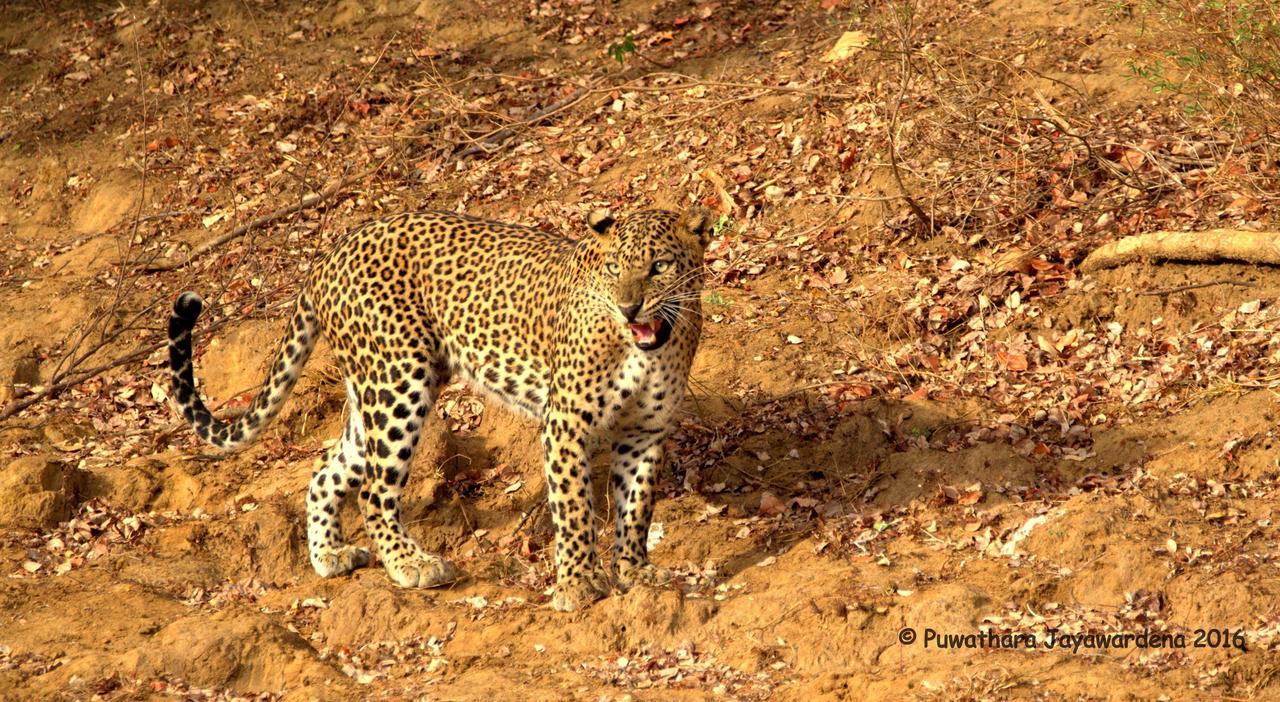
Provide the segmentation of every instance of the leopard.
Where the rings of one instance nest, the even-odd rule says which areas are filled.
[[[401,521],[402,498],[419,439],[441,389],[458,380],[539,423],[541,460],[553,535],[555,579],[548,604],[558,611],[577,611],[617,590],[669,582],[670,573],[649,562],[648,536],[667,452],[703,328],[704,254],[715,230],[711,211],[695,203],[679,210],[645,209],[616,217],[605,209],[589,213],[582,231],[510,224],[443,210],[395,214],[358,225],[314,261],[302,282],[268,375],[241,415],[215,417],[194,384],[193,331],[206,303],[193,291],[176,296],[168,326],[169,368],[174,405],[199,438],[222,452],[235,452],[254,442],[282,409],[320,337],[326,339],[345,388],[344,430],[321,458],[306,491],[306,537],[310,566],[323,579],[341,576],[372,563],[375,552],[392,583],[403,588],[431,588],[456,584],[464,575],[453,562],[420,546]],[[598,550],[591,459],[608,448],[608,493],[614,505],[612,567],[606,571]],[[339,507],[353,495],[372,549],[344,543]]]

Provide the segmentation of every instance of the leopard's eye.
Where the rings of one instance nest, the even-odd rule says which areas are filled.
[[[653,262],[651,269],[651,275],[658,275],[667,271],[671,265],[671,261],[667,260],[661,260]]]
[[[611,261],[606,262],[604,267],[607,273],[611,275],[617,277],[620,273],[620,267],[618,263]]]

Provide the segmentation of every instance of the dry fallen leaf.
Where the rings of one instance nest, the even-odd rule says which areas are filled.
[[[870,43],[871,37],[867,32],[856,30],[843,33],[832,48],[821,58],[825,62],[833,62],[845,60],[859,53]]]
[[[647,547],[651,552],[661,542],[665,534],[664,525],[660,522],[651,522],[647,538]]]
[[[701,171],[699,175],[714,187],[719,203],[719,208],[721,212],[733,212],[736,207],[735,199],[730,195],[726,189],[726,179],[714,170],[709,168]]]
[[[1003,351],[998,351],[996,354],[997,360],[1011,372],[1025,372],[1028,368],[1028,360],[1024,355],[1008,353]]]
[[[759,511],[762,515],[770,516],[780,514],[786,510],[786,504],[770,491],[764,491],[761,496]]]
[[[964,505],[970,505],[975,504],[981,500],[983,496],[982,485],[978,482],[965,487],[964,492],[960,493],[956,499],[957,504]]]

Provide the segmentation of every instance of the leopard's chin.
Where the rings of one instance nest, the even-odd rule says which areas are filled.
[[[671,333],[670,325],[660,317],[656,317],[647,323],[628,323],[627,326],[631,333],[636,346],[642,350],[649,351],[662,347],[669,340]]]

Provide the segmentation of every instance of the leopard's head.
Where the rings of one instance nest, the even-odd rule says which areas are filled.
[[[660,210],[641,211],[616,219],[603,212],[592,213],[587,221],[595,232],[600,254],[593,272],[597,290],[605,301],[621,332],[627,334],[638,348],[648,351],[662,347],[680,327],[693,324],[703,284],[703,254],[712,232],[714,219],[708,210],[696,205],[683,213]]]

